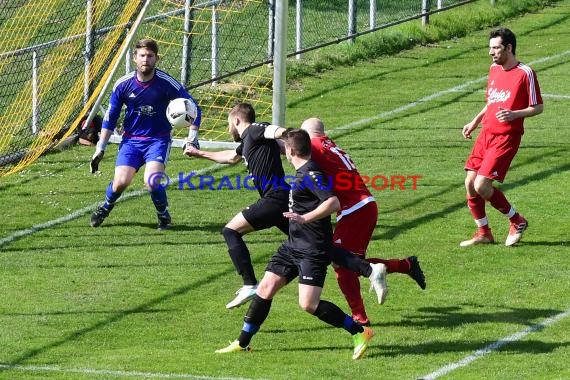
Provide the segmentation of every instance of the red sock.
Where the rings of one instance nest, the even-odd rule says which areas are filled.
[[[472,215],[475,220],[479,220],[484,218],[486,217],[485,206],[485,200],[479,195],[478,195],[474,197],[467,196],[467,204],[470,211]]]
[[[351,309],[353,316],[357,318],[361,322],[367,322],[368,318],[366,314],[364,305],[360,289],[360,282],[356,273],[343,267],[338,267],[334,269],[336,274],[338,284],[340,289],[344,295]]]
[[[508,214],[511,209],[511,205],[506,198],[503,192],[496,188],[495,187],[492,195],[489,201],[493,207],[499,211],[504,214]]]
[[[402,273],[407,274],[410,270],[410,262],[406,259],[390,259],[370,258],[365,259],[371,263],[381,263],[387,266],[387,273]]]

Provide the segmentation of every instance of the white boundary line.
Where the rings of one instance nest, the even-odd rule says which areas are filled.
[[[384,112],[372,117],[362,119],[328,131],[328,133],[332,138],[336,132],[340,132],[351,128],[356,127],[394,115],[428,102],[447,94],[462,91],[471,86],[487,80],[487,76],[483,76],[478,78],[439,92],[434,93],[416,101],[391,110]],[[0,240],[0,247],[13,241],[20,237],[26,236],[47,228],[72,220],[92,211],[97,207],[98,203],[92,205],[76,211],[63,217],[33,226],[27,229],[17,231],[1,239]],[[529,62],[528,65],[534,65],[564,57],[570,54],[570,49],[559,54],[545,57]],[[146,190],[137,190],[139,191],[128,192],[124,194],[119,198],[118,202],[134,197],[146,194]],[[212,170],[224,166],[220,164],[216,164],[205,168],[196,172],[198,174],[205,174]],[[177,182],[177,179],[171,181],[173,184]]]
[[[424,376],[419,377],[418,380],[433,380],[445,375],[459,368],[467,366],[472,362],[484,356],[493,352],[510,343],[515,342],[520,340],[529,334],[552,325],[569,316],[570,316],[570,309],[566,310],[566,311],[549,318],[538,324],[529,327],[524,330],[499,340],[483,348],[476,351],[472,354],[457,362],[443,366],[436,371]]]
[[[247,378],[221,377],[199,376],[187,374],[175,374],[146,372],[130,371],[101,370],[86,368],[64,368],[57,366],[33,366],[0,364],[0,370],[16,370],[30,372],[48,372],[73,373],[87,375],[99,375],[121,377],[132,377],[149,379],[182,379],[205,380],[252,380]]]

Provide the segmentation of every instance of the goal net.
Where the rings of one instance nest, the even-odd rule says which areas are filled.
[[[134,69],[130,46],[122,55],[128,34],[133,33],[133,41],[146,37],[158,40],[160,60],[157,66],[179,79],[199,103],[203,111],[203,121],[200,133],[200,141],[230,142],[227,132],[227,112],[238,100],[247,100],[253,104],[260,118],[271,117],[272,71],[269,65],[271,46],[268,41],[269,11],[268,2],[260,0],[222,0],[206,1],[184,0],[151,0],[139,25],[135,22],[143,9],[143,2],[136,0],[89,0],[79,1],[57,0],[0,0],[0,71],[3,80],[0,86],[0,177],[23,169],[48,150],[71,139],[81,126],[81,121],[93,106],[107,81],[112,83],[126,72]],[[187,135],[187,130],[174,130],[174,137],[181,140]],[[102,94],[103,103],[97,112],[102,113],[109,96],[108,90]],[[117,64],[120,68],[113,73],[112,68]]]

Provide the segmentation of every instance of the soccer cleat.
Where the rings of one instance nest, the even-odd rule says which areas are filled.
[[[472,239],[463,241],[460,243],[460,247],[464,247],[471,246],[479,244],[490,244],[494,243],[494,238],[490,230],[483,231],[478,229],[476,233],[474,235]]]
[[[352,359],[357,360],[361,358],[364,354],[367,348],[370,341],[374,335],[373,330],[369,327],[365,327],[363,332],[353,335],[354,346],[354,350],[353,354]]]
[[[370,291],[374,290],[377,293],[378,301],[381,305],[384,303],[388,292],[386,280],[386,265],[379,263],[370,264],[372,268],[372,272],[369,278],[371,284]]]
[[[158,228],[156,228],[160,231],[166,230],[170,228],[172,224],[171,219],[171,215],[166,210],[164,214],[158,214],[157,212],[158,224]]]
[[[516,222],[511,222],[510,225],[509,233],[506,239],[505,244],[507,246],[512,246],[520,241],[524,232],[528,227],[528,221],[524,217],[520,216]]]
[[[241,352],[248,352],[252,350],[250,346],[245,347],[245,348],[240,346],[238,340],[236,340],[232,342],[231,341],[230,345],[224,348],[216,350],[215,353],[222,353]]]
[[[248,302],[255,297],[256,293],[257,285],[245,285],[235,293],[236,297],[230,302],[226,306],[227,309],[231,309],[242,305]]]
[[[414,279],[420,288],[424,290],[426,289],[426,285],[425,278],[424,274],[420,266],[419,261],[416,256],[411,256],[406,259],[409,261],[410,265],[410,270],[407,274],[413,279]]]
[[[107,209],[102,205],[100,205],[91,216],[91,218],[90,223],[92,227],[97,227],[101,225],[106,217],[108,216],[110,211]]]

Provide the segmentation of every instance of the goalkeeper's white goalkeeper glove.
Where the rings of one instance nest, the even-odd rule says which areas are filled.
[[[104,143],[100,142],[97,145],[96,150],[90,162],[90,169],[92,174],[96,173],[98,171],[99,165],[99,164],[103,158],[104,154],[104,150],[107,144],[108,143]]]
[[[191,129],[190,128],[188,137],[183,147],[183,151],[185,150],[188,145],[192,146],[197,149],[200,149],[200,147],[198,139],[198,130]]]

